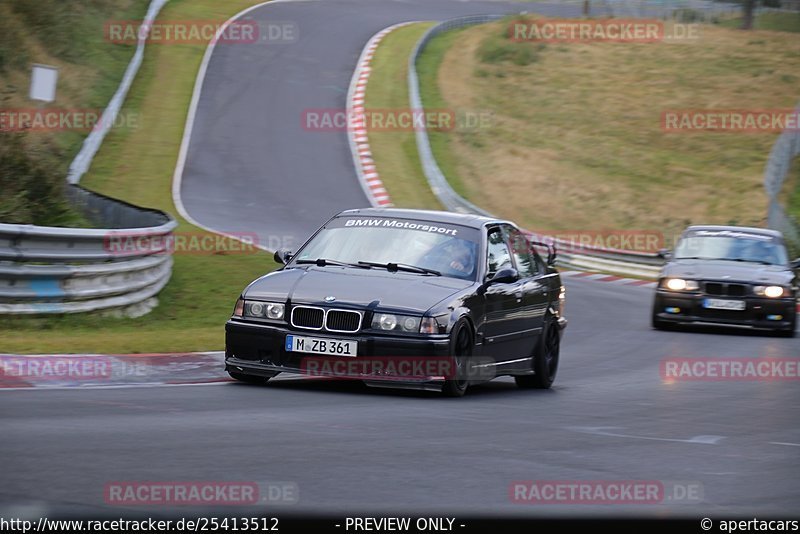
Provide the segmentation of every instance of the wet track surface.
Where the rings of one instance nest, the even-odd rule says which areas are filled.
[[[263,387],[231,383],[200,386],[18,391],[0,391],[0,454],[5,460],[0,478],[0,507],[41,503],[40,511],[109,512],[104,502],[104,485],[116,481],[290,481],[299,487],[299,501],[291,510],[326,512],[367,511],[532,514],[613,514],[685,516],[795,512],[800,498],[800,429],[797,424],[800,395],[797,381],[715,381],[665,383],[659,372],[663,358],[798,357],[800,341],[740,332],[657,332],[648,327],[652,290],[568,278],[567,316],[571,319],[562,346],[562,363],[555,387],[548,391],[522,391],[507,377],[469,390],[463,399],[443,399],[434,394],[370,389],[358,383],[277,380]],[[300,120],[305,108],[344,108],[346,90],[357,58],[368,38],[390,24],[410,20],[443,19],[463,14],[556,9],[534,4],[513,5],[501,2],[336,0],[280,3],[250,12],[253,18],[298,22],[301,39],[296,44],[270,47],[218,47],[210,63],[185,168],[182,195],[187,211],[202,224],[227,232],[258,232],[263,244],[292,245],[338,210],[368,205],[355,176],[345,133],[306,132]],[[648,505],[531,505],[511,503],[508,486],[518,480],[641,480],[701,484],[703,502]]]

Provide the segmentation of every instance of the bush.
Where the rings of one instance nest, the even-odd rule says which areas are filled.
[[[493,34],[483,39],[478,48],[477,54],[480,61],[489,64],[496,64],[508,62],[520,66],[525,66],[539,61],[539,52],[547,46],[543,43],[523,41],[512,41],[508,33],[511,22],[509,20],[509,24],[504,24],[502,33],[498,34]],[[524,23],[528,21],[520,19],[519,22]]]
[[[71,209],[64,198],[65,179],[54,163],[56,159],[52,157],[53,147],[47,147],[47,151],[28,146],[23,135],[16,133],[0,132],[0,219],[0,223],[29,224],[52,226],[83,226],[85,221]]]
[[[14,24],[12,19],[7,14],[7,8],[4,6],[0,6],[0,73],[5,72],[10,68],[23,68],[29,63],[29,56],[26,50],[22,50],[19,44],[21,37],[20,29]]]

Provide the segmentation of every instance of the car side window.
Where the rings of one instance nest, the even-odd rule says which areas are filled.
[[[525,278],[535,276],[539,270],[535,256],[531,249],[531,244],[523,233],[512,227],[509,231],[509,239],[517,268],[520,277]]]
[[[502,232],[499,228],[490,231],[488,235],[487,260],[488,269],[487,270],[490,276],[502,269],[512,267],[511,256]]]

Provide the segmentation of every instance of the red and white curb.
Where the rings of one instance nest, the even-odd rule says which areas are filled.
[[[582,271],[561,271],[560,274],[563,277],[577,278],[603,282],[614,283],[620,285],[638,286],[640,287],[655,288],[657,285],[656,281],[627,278],[601,273],[597,273]]]
[[[394,30],[415,22],[406,22],[387,27],[370,38],[362,52],[351,80],[347,98],[348,135],[352,155],[359,180],[366,195],[373,207],[389,207],[393,205],[389,195],[380,178],[374,162],[370,148],[365,118],[364,119],[366,89],[372,68],[370,64],[377,48],[382,39]]]

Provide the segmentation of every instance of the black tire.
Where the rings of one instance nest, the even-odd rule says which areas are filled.
[[[450,347],[450,354],[454,358],[456,367],[454,379],[445,381],[442,391],[443,395],[449,397],[459,397],[463,396],[467,389],[469,384],[468,375],[469,377],[468,367],[473,350],[474,343],[472,330],[467,320],[462,318],[454,326],[451,332]]]
[[[267,377],[257,376],[253,375],[249,375],[231,371],[227,371],[230,376],[234,379],[241,382],[251,384],[264,384],[270,379]]]
[[[543,333],[534,351],[532,366],[534,371],[534,375],[519,375],[514,377],[518,387],[525,389],[547,389],[551,387],[557,374],[560,352],[560,340],[561,334],[558,324],[554,318],[546,320]]]

